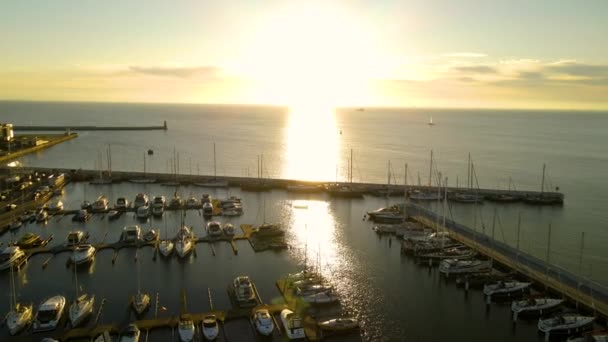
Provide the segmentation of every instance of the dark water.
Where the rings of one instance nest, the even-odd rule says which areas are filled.
[[[133,132],[82,132],[79,138],[21,160],[24,165],[96,168],[99,151],[104,154],[111,143],[113,170],[143,170],[143,152],[152,147],[156,153],[145,161],[150,172],[168,172],[174,148],[180,154],[180,173],[213,174],[213,141],[217,149],[217,173],[221,175],[256,175],[257,155],[264,154],[264,176],[327,180],[346,179],[350,149],[354,150],[353,175],[355,181],[387,182],[387,161],[391,160],[393,182],[403,183],[403,163],[408,162],[408,183],[428,183],[430,148],[434,151],[435,164],[452,185],[466,183],[467,154],[471,151],[480,187],[508,188],[510,177],[518,189],[540,189],[542,163],[547,163],[547,188],[558,186],[567,195],[564,207],[532,207],[522,204],[494,206],[488,203],[480,206],[452,205],[449,215],[459,221],[489,232],[495,207],[497,211],[495,238],[516,245],[517,215],[522,214],[521,249],[545,260],[547,253],[548,224],[552,224],[550,262],[602,284],[608,283],[607,218],[604,212],[608,183],[603,175],[608,168],[608,155],[604,144],[608,119],[605,113],[435,110],[368,110],[361,112],[342,110],[332,114],[262,107],[32,103],[0,102],[2,120],[22,124],[47,124],[148,125],[168,121],[169,131]],[[435,270],[429,271],[400,256],[396,242],[389,247],[388,239],[378,239],[361,217],[364,212],[387,204],[385,199],[337,200],[319,194],[308,199],[309,210],[293,209],[294,197],[278,190],[263,196],[231,189],[229,193],[244,196],[246,214],[234,223],[262,223],[265,211],[266,221],[282,221],[288,229],[293,249],[285,252],[253,253],[246,242],[239,242],[239,256],[234,256],[228,244],[217,244],[214,258],[208,245],[197,245],[197,257],[188,263],[151,261],[152,248],[139,251],[144,282],[151,292],[160,292],[161,302],[173,313],[177,312],[180,288],[186,288],[190,310],[207,310],[206,290],[212,288],[216,308],[228,308],[226,286],[237,274],[250,274],[267,303],[280,296],[273,282],[283,274],[300,269],[304,262],[304,249],[308,249],[308,264],[317,262],[319,254],[324,273],[331,278],[343,298],[344,306],[358,315],[364,327],[364,338],[370,340],[442,341],[447,340],[537,340],[535,322],[518,324],[514,330],[510,322],[510,308],[493,305],[488,313],[479,292],[472,291],[466,299],[462,290],[440,280]],[[108,299],[103,321],[128,321],[126,303],[136,286],[134,250],[122,250],[114,267],[110,250],[99,252],[92,274],[81,276],[84,287]],[[54,292],[73,293],[72,275],[65,265],[68,255],[57,255],[43,272],[40,266],[47,256],[35,256],[21,275],[21,297],[36,302]],[[93,199],[102,192],[113,200],[120,195],[132,198],[138,190],[171,196],[174,190],[153,185],[146,189],[130,183],[110,188],[86,185],[87,198]],[[107,241],[117,240],[123,225],[135,222],[128,215],[115,222],[97,218],[85,226],[97,240],[107,232]],[[55,234],[58,244],[75,224],[65,218],[44,228],[27,228]],[[84,197],[84,185],[70,185],[65,195],[68,206],[77,206]],[[187,219],[203,235],[202,219],[192,212]],[[212,190],[181,189],[182,196],[198,195]],[[579,271],[581,232],[585,232],[582,267]],[[177,218],[168,214],[169,229],[175,229]],[[226,190],[217,190],[217,197],[227,197]],[[426,125],[431,114],[436,126]],[[0,276],[1,284],[8,284],[5,274]],[[152,224],[163,227],[162,220]]]

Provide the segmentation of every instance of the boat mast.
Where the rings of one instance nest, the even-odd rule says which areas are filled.
[[[404,222],[407,217],[406,211],[407,209],[407,175],[408,165],[409,164],[405,163],[404,168],[404,201],[403,214]]]
[[[143,156],[143,166],[144,166],[143,170],[144,178],[146,178],[146,154],[144,151]]]
[[[111,162],[111,146],[112,145],[108,144],[108,161],[107,159],[108,167],[108,175],[111,179],[111,169],[112,171]]]
[[[350,154],[350,166],[349,177],[349,181],[352,185],[353,175],[353,150],[351,147]]]
[[[441,186],[439,186],[437,187],[438,191],[437,202],[436,209],[435,218],[436,216],[435,230],[438,234],[439,230],[439,207],[441,203]],[[441,179],[441,172],[438,172],[439,179]]]
[[[541,194],[545,193],[544,192],[545,173],[546,166],[544,163],[543,166],[542,176],[541,185]]]
[[[471,181],[471,155],[469,151],[468,155],[467,172],[467,188],[472,188],[470,187]]]
[[[551,240],[551,223],[549,223],[548,230],[547,246],[546,261],[546,284],[548,283],[549,275],[550,256]]]
[[[585,236],[585,232],[581,232],[581,240],[579,257],[579,261],[578,274],[579,280],[577,284],[577,289],[580,293],[580,288],[582,281],[583,277],[582,273],[583,253]],[[577,300],[576,304],[578,308],[578,305],[579,301]]]
[[[517,255],[516,260],[519,261],[520,245],[520,240],[521,222],[521,212],[519,212],[518,215],[517,235],[517,244],[516,242]]]
[[[447,229],[445,225],[446,224],[447,204],[447,199],[448,177],[445,177],[444,195],[443,206],[443,210],[442,227],[447,233]],[[445,239],[443,237],[439,237],[441,238],[441,247],[443,251]],[[440,181],[441,183],[441,179],[440,177]]]
[[[213,154],[214,170],[214,178],[215,180],[217,176],[216,173],[216,145],[214,141],[213,146]]]

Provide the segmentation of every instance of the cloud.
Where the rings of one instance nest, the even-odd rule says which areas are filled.
[[[454,52],[456,53],[451,53],[443,54],[444,57],[467,58],[480,58],[487,57],[488,55],[483,53],[463,52]]]
[[[581,63],[573,61],[566,61],[564,62],[559,62],[548,65],[546,68],[547,71],[553,73],[567,75],[577,77],[608,77],[608,65],[588,64]]]
[[[195,77],[200,78],[215,78],[219,75],[220,69],[216,67],[212,66],[175,67],[155,66],[129,66],[128,70],[133,73],[155,76],[165,77],[186,78],[191,78]]]
[[[451,68],[454,70],[465,73],[486,74],[494,74],[498,72],[496,68],[485,65],[469,65],[465,66],[458,66]]]

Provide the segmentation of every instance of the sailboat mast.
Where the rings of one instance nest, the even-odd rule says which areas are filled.
[[[546,261],[546,277],[548,281],[549,275],[550,255],[551,243],[551,232],[552,230],[551,223],[549,223],[548,230],[547,246]]]
[[[472,188],[470,187],[471,181],[471,156],[469,151],[468,155],[467,172],[467,188]]]
[[[353,177],[353,150],[351,147],[350,154],[350,165],[349,178],[349,182],[352,183]]]
[[[408,165],[406,162],[404,165],[404,201],[403,214],[404,222],[407,217],[406,210],[407,212],[407,175]]]
[[[544,188],[545,176],[545,172],[546,166],[544,163],[543,165],[542,177],[541,184],[541,194],[544,193]]]
[[[443,204],[443,208],[442,229],[446,229],[447,232],[447,230],[445,224],[446,224],[447,204],[447,191],[448,177],[445,177],[444,196]],[[441,239],[441,246],[443,250],[445,240],[442,236]],[[441,176],[440,178],[440,188],[441,186]]]
[[[145,179],[146,175],[146,154],[144,151],[143,156],[143,162],[144,170],[143,168],[144,177]]]

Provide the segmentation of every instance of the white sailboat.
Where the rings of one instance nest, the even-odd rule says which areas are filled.
[[[150,297],[148,293],[141,291],[140,268],[139,260],[137,262],[137,294],[133,297],[132,302],[132,307],[137,315],[141,315],[149,308],[150,302]]]
[[[120,340],[120,342],[138,342],[140,337],[141,332],[135,324],[130,324],[126,329],[125,331],[121,333]]]
[[[175,249],[177,253],[180,258],[184,258],[190,254],[193,248],[192,233],[190,229],[182,223],[182,225],[177,235],[175,245]]]
[[[297,339],[305,339],[305,332],[303,323],[302,318],[289,309],[282,310],[280,315],[282,324],[283,324],[287,336],[289,340]]]
[[[161,240],[158,247],[161,254],[162,255],[166,257],[170,256],[173,252],[174,248],[174,244],[172,240],[168,239],[167,222],[165,219],[165,239]]]
[[[219,333],[219,327],[217,319],[218,318],[214,315],[208,315],[203,317],[202,328],[203,336],[204,336],[206,340],[212,341],[216,339],[218,337]]]
[[[144,153],[143,164],[143,178],[132,179],[128,180],[133,183],[145,184],[154,183],[156,182],[156,179],[147,178],[146,173],[146,153]]]
[[[9,276],[10,286],[10,310],[6,317],[6,324],[9,331],[10,335],[15,335],[31,324],[33,317],[33,308],[32,304],[27,305],[23,304],[17,302],[16,285],[12,268],[11,266],[10,278]]]
[[[195,326],[192,320],[189,315],[182,315],[179,322],[178,327],[178,332],[180,339],[180,341],[185,342],[189,342],[193,341],[195,333]]]
[[[435,125],[433,121],[433,117],[431,115],[429,121],[428,125],[430,126],[434,126]]]
[[[77,327],[85,321],[85,319],[92,315],[94,306],[95,296],[86,294],[79,295],[79,290],[77,276],[77,269],[78,268],[74,267],[75,283],[75,298],[69,308],[69,318],[72,328]]]

